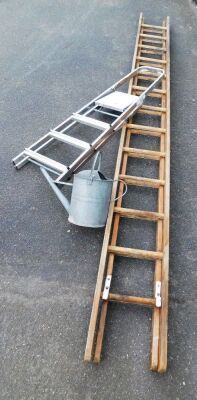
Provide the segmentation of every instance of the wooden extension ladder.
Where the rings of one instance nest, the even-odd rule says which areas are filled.
[[[84,361],[100,362],[105,324],[109,302],[132,303],[152,307],[151,369],[160,372],[165,372],[167,368],[168,302],[169,249],[169,209],[170,187],[170,46],[169,17],[164,20],[161,26],[145,24],[141,13],[139,23],[133,59],[132,69],[142,66],[153,66],[161,67],[165,72],[165,77],[162,81],[160,89],[155,89],[149,96],[159,98],[159,106],[148,105],[146,101],[137,113],[159,118],[160,126],[146,126],[142,124],[135,124],[130,120],[122,129],[114,179],[115,179],[112,192],[112,199],[118,196],[117,205],[111,202],[105,232],[99,267],[85,352]],[[116,256],[153,260],[155,268],[154,273],[154,296],[150,298],[138,297],[111,293],[110,288],[114,264],[114,260]],[[155,221],[156,231],[156,251],[119,247],[117,243],[120,221],[121,217]],[[120,207],[122,203],[123,183],[117,183],[118,178],[130,185],[154,188],[158,190],[157,210],[153,212]],[[153,179],[127,175],[127,165],[129,157],[156,160],[159,164],[159,179]],[[140,135],[151,136],[160,138],[160,151],[154,151],[131,147],[132,135]],[[135,76],[130,82],[128,92],[137,95],[144,90],[144,85],[155,78],[151,73]]]

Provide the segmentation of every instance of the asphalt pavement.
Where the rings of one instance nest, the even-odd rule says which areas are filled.
[[[1,209],[0,306],[1,312],[0,339],[0,383],[2,400],[177,400],[196,400],[196,326],[195,276],[197,255],[196,246],[197,220],[196,216],[197,112],[197,83],[196,76],[197,54],[197,10],[195,4],[187,0],[159,1],[109,0],[40,0],[0,0],[0,96],[1,158]],[[169,360],[167,374],[161,375],[149,371],[149,361],[151,326],[151,315],[149,310],[135,306],[112,305],[109,311],[101,365],[97,366],[84,364],[83,358],[104,230],[85,229],[70,224],[65,211],[53,194],[37,167],[29,164],[17,172],[13,167],[10,160],[55,125],[130,71],[140,11],[144,14],[147,23],[159,25],[168,14],[171,19],[171,219],[170,276],[169,339]],[[145,270],[134,262],[133,267],[119,266],[116,283],[131,294],[151,293],[152,287],[152,268]],[[118,134],[106,147],[103,153],[103,172],[112,177],[115,163],[119,139]],[[129,236],[139,247],[144,225],[133,222]],[[60,159],[65,160],[67,156],[66,149],[56,147],[48,151],[60,152]],[[147,246],[154,240],[153,230],[149,231]],[[139,207],[150,200],[140,196]]]

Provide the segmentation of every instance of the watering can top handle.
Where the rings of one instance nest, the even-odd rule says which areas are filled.
[[[90,176],[92,176],[94,171],[96,171],[94,170],[100,171],[101,165],[102,155],[100,151],[98,151],[95,155],[92,165],[91,170]],[[97,169],[96,167],[97,161],[98,163]]]
[[[98,151],[95,156],[93,161],[90,176],[94,175],[93,174],[93,173],[95,170],[100,171],[101,166],[102,154],[100,151]],[[127,192],[128,188],[127,183],[120,179],[115,179],[117,180],[113,180],[113,182],[122,182],[124,184],[125,188],[123,194],[115,198],[115,199],[111,201],[114,202],[120,198],[124,197]],[[96,165],[98,161],[98,166],[96,170]]]

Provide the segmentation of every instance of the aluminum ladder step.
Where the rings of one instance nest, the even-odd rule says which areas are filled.
[[[115,91],[108,95],[97,100],[96,103],[98,106],[117,111],[122,113],[125,109],[132,105],[137,104],[139,97],[134,95],[130,95],[130,94],[118,91]]]
[[[23,154],[29,157],[33,160],[44,166],[51,168],[51,169],[61,173],[66,172],[67,172],[68,168],[64,165],[56,161],[38,153],[29,149],[25,149]]]
[[[84,124],[92,127],[103,131],[110,128],[110,124],[104,122],[93,118],[82,115],[75,113],[72,115],[72,119],[73,119],[78,122],[82,124]]]
[[[64,143],[66,143],[78,148],[83,149],[85,150],[90,148],[90,144],[89,143],[73,137],[63,133],[55,131],[56,130],[51,130],[49,134],[49,135],[58,140]]]

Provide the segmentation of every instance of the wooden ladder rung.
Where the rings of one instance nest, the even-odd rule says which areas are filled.
[[[162,98],[162,94],[154,92],[153,90],[152,92],[148,93],[147,96],[153,98],[157,98],[161,99]],[[140,95],[138,94],[142,92],[138,89],[134,89],[132,90],[136,92],[132,94],[138,95]]]
[[[150,28],[154,29],[158,30],[156,29],[165,30],[166,32],[167,28],[163,26],[152,25],[146,24],[142,24],[140,25],[144,28]]]
[[[140,135],[144,136],[157,137],[161,137],[161,133],[159,132],[153,132],[144,130],[136,129],[129,129],[126,131],[130,134]]]
[[[156,110],[154,110],[154,107],[143,105],[145,106],[143,106],[136,112],[139,114],[149,115],[158,116],[162,116],[162,113],[167,111],[165,110],[167,109],[160,107],[156,107],[155,106]]]
[[[150,43],[152,46],[153,42],[155,44],[161,44],[162,45],[163,44],[161,40],[152,39],[144,38],[143,37],[142,41],[148,43]]]
[[[128,185],[138,186],[154,188],[159,188],[160,186],[164,186],[165,182],[164,180],[148,178],[140,177],[135,176],[127,175],[120,174],[119,177],[120,179],[125,181]]]
[[[145,130],[146,131],[155,132],[166,133],[166,129],[164,128],[153,127],[149,126],[134,124],[127,124],[127,127],[133,129]]]
[[[151,221],[156,221],[164,219],[164,214],[162,213],[148,211],[132,209],[120,207],[114,207],[114,212],[119,214],[120,216],[128,218],[139,219]]]
[[[164,107],[159,107],[149,106],[145,104],[138,110],[138,112],[141,111],[148,111],[158,113],[158,115],[166,112],[166,108]]]
[[[140,55],[141,53],[141,55],[144,54],[150,54],[154,56],[158,55],[162,55],[161,52],[156,51],[158,50],[151,50],[141,49]]]
[[[155,63],[162,64],[166,64],[166,60],[156,59],[150,57],[146,57],[138,56],[136,58],[139,60],[145,61],[149,61]]]
[[[143,105],[141,108],[141,109],[146,110],[155,111],[162,112],[166,112],[166,108],[164,107],[159,107],[147,105]]]
[[[148,46],[150,45],[139,44],[138,47],[142,49],[152,50],[159,51],[166,51],[166,47]]]
[[[138,62],[137,66],[150,67],[154,67],[154,68],[156,67],[155,63],[148,62],[138,61]],[[164,69],[165,71],[165,66],[161,64],[157,64],[157,67],[160,68]]]
[[[138,75],[138,79],[149,81],[153,81],[157,78],[155,77],[157,76],[153,77],[149,74],[144,72],[143,74]],[[164,75],[162,79],[166,79],[166,78]]]
[[[158,40],[159,38],[162,43],[162,40],[166,40],[167,39],[166,36],[162,36],[160,37],[156,35],[152,35],[140,33],[140,36],[143,37],[150,39],[157,39]]]
[[[138,304],[138,305],[154,307],[156,303],[155,300],[156,299],[150,298],[140,297],[125,295],[110,293],[109,294],[107,301],[111,301],[123,303],[128,304]]]
[[[128,248],[117,246],[108,245],[108,252],[111,253],[116,254],[114,255],[132,258],[142,259],[153,260],[162,259],[163,257],[163,253],[161,252],[152,251],[139,249]]]
[[[134,148],[128,147],[123,147],[123,151],[127,153],[130,157],[137,158],[149,159],[154,160],[159,160],[162,158],[160,157],[165,157],[165,153],[164,152],[154,151],[143,149]]]
[[[157,29],[157,31],[155,28],[155,30],[152,28],[143,28],[142,33],[147,34],[151,34],[155,35],[156,34],[159,38],[162,37],[163,33],[163,32]]]
[[[145,115],[158,116],[162,116],[162,112],[160,111],[153,111],[144,109],[140,109],[136,111],[138,112],[136,113]]]
[[[135,85],[133,85],[133,89],[136,90],[134,89],[141,91],[143,91],[147,89],[147,87]],[[166,94],[166,90],[156,89],[154,89],[154,93],[162,94]]]

